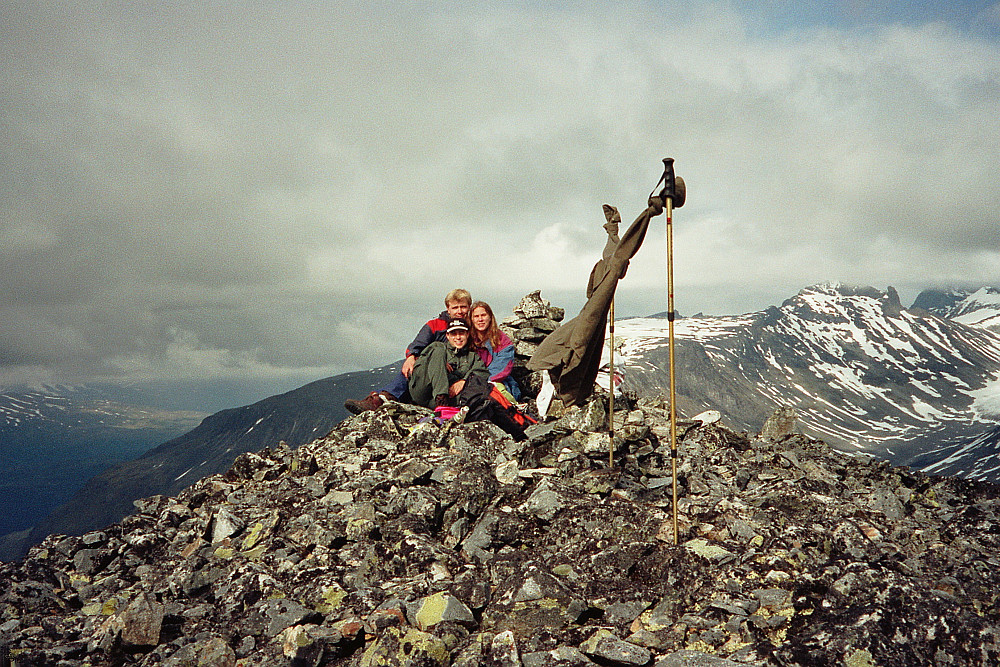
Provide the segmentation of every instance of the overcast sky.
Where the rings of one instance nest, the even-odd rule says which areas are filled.
[[[590,269],[604,247],[602,203],[618,205],[627,224],[642,211],[669,155],[687,184],[687,203],[674,214],[676,297],[680,313],[737,314],[776,305],[809,284],[830,281],[898,288],[907,306],[924,286],[1000,284],[1000,3],[943,1],[583,2],[216,2],[4,0],[0,13],[0,387],[23,381],[146,380],[220,380],[297,383],[392,362],[453,286],[465,286],[506,317],[521,295],[536,289],[571,316],[579,309]],[[618,315],[644,315],[665,310],[665,241],[661,216],[619,288]]]

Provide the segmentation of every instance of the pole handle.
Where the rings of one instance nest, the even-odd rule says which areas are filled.
[[[663,174],[650,194],[650,199],[657,196],[664,205],[669,197],[674,208],[680,208],[684,203],[686,199],[686,185],[682,178],[675,176],[673,164],[674,158],[663,158],[664,170]],[[662,182],[663,187],[657,190]]]
[[[660,194],[661,198],[665,201],[667,197],[673,199],[676,195],[676,181],[673,164],[674,158],[663,158],[664,170],[661,180],[664,184]]]

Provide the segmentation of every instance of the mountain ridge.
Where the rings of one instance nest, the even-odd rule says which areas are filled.
[[[983,400],[986,395],[1000,394],[1000,336],[987,328],[946,319],[926,310],[902,308],[895,290],[825,284],[807,287],[778,307],[738,316],[687,318],[675,322],[678,405],[690,414],[709,408],[719,409],[733,427],[756,430],[777,406],[796,406],[804,433],[827,440],[839,447],[875,455],[903,465],[942,439],[962,442],[977,438],[999,420],[994,401]],[[667,384],[667,324],[661,320],[634,318],[616,322],[616,369],[624,373],[624,387],[641,392],[665,391]],[[983,415],[981,408],[989,403],[991,412]]]

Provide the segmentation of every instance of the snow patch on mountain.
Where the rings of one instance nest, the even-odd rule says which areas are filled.
[[[914,306],[925,309],[942,317],[965,324],[1000,331],[1000,288],[987,286],[974,291],[949,288],[945,290],[926,290],[920,294],[914,302]]]
[[[1000,422],[1000,334],[983,327],[903,308],[895,291],[831,283],[809,287],[778,307],[739,316],[686,318],[675,321],[674,330],[679,357],[677,376],[679,400],[688,400],[700,409],[722,406],[724,415],[738,428],[759,429],[765,416],[777,406],[795,406],[802,432],[854,451],[863,451],[904,463],[924,450],[977,437]],[[656,389],[666,387],[668,322],[659,318],[634,318],[616,322],[616,371],[623,373],[626,388]],[[975,293],[980,312],[991,300],[1000,305],[1000,294],[982,290]],[[960,299],[954,294],[954,306],[971,304],[972,295]],[[710,359],[710,367],[697,360]]]
[[[974,401],[971,407],[974,412],[985,419],[1000,419],[1000,374],[998,374],[981,389],[969,392]]]

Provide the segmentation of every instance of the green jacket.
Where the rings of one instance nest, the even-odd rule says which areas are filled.
[[[454,382],[468,378],[472,374],[480,375],[484,379],[488,380],[489,372],[479,355],[468,347],[458,350],[445,341],[435,341],[425,347],[417,359],[408,383],[411,398],[415,404],[433,408],[436,396],[448,393],[448,389]]]

